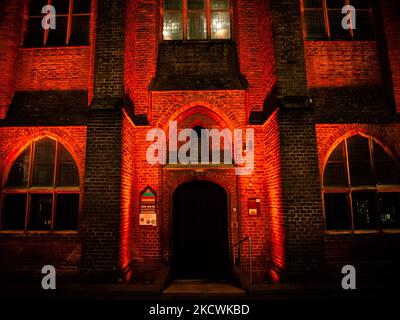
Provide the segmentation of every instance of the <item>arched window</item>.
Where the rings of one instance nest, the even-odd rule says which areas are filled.
[[[163,0],[163,40],[218,40],[231,38],[231,25],[230,0]]]
[[[324,171],[323,184],[326,230],[355,230],[400,228],[400,171],[393,159],[386,153],[384,149],[371,138],[356,135],[346,139],[339,144],[330,155]]]
[[[74,230],[78,229],[78,219],[80,192],[80,185],[78,169],[74,159],[63,145],[57,141],[49,138],[44,138],[40,140],[31,142],[13,163],[3,192],[1,230]]]

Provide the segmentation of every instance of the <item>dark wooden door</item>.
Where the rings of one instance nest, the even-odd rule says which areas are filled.
[[[228,271],[228,230],[227,197],[225,190],[216,184],[204,181],[196,181],[183,184],[174,192],[173,201],[173,271],[175,278],[198,279],[223,279],[227,277]]]

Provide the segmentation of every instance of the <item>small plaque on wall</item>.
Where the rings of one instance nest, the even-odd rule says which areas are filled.
[[[258,198],[251,198],[249,199],[248,200],[248,214],[251,216],[258,216],[260,213],[260,206],[261,200]]]
[[[140,225],[155,226],[157,226],[157,223],[156,214],[140,214]]]
[[[140,200],[140,209],[139,224],[143,226],[157,226],[156,203],[156,193],[150,187],[146,187],[141,193]]]

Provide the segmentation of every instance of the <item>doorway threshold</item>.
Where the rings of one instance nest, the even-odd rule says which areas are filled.
[[[245,295],[246,293],[244,290],[234,285],[227,281],[214,281],[191,279],[186,279],[184,280],[174,280],[171,285],[164,290],[162,294],[171,295],[212,295],[227,296]]]

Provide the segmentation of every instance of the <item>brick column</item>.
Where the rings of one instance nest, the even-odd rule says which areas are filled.
[[[282,104],[278,114],[279,120],[281,167],[283,220],[284,262],[279,271],[284,282],[284,277],[314,275],[322,270],[324,263],[324,245],[323,218],[315,127],[314,112],[307,99],[308,91],[301,20],[300,1],[286,0],[273,1],[273,20],[275,40],[275,52],[277,79],[277,95]]]
[[[0,6],[0,68],[1,72],[0,77],[0,81],[2,85],[0,92],[0,119],[5,118],[8,108],[11,103],[15,89],[15,85],[17,69],[18,48],[20,44],[24,9],[23,1],[19,0],[5,0]]]
[[[282,191],[285,266],[282,273],[283,277],[295,275],[315,275],[322,271],[324,263],[324,228],[318,164],[317,147],[314,120],[314,110],[310,108],[283,108],[279,109],[279,122],[281,165]]]
[[[273,1],[272,7],[273,13],[273,24],[275,44],[275,54],[277,78],[277,93],[279,97],[292,96],[307,96],[308,92],[304,54],[304,47],[301,22],[300,1],[286,0],[281,0],[277,1]]]
[[[121,150],[122,118],[121,103],[124,92],[123,80],[124,60],[125,0],[118,0],[114,1],[99,1],[96,34],[96,44],[94,86],[94,98],[89,115],[87,133],[86,168],[85,178],[84,211],[81,222],[82,228],[82,271],[93,276],[103,276],[109,279],[117,276],[120,270],[120,235],[121,213]]]

